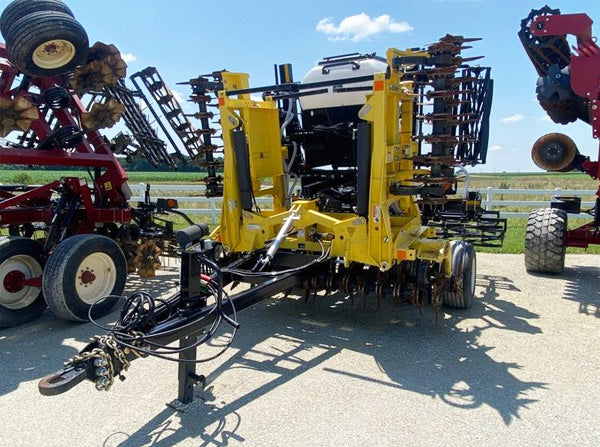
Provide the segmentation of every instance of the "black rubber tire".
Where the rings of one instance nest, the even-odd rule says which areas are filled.
[[[566,236],[568,216],[566,212],[562,210],[549,208],[535,210],[530,213],[527,224],[525,244],[525,267],[528,272],[559,274],[564,270],[566,246],[565,242]]]
[[[466,309],[471,308],[475,294],[476,272],[476,252],[473,245],[465,241],[451,241],[452,251],[452,281],[453,289],[444,292],[443,303],[446,307],[461,309]]]
[[[45,269],[42,289],[49,308],[55,315],[61,318],[74,321],[88,321],[88,310],[93,306],[92,317],[98,318],[109,313],[119,300],[115,298],[106,299],[91,306],[94,302],[108,295],[120,296],[124,290],[127,274],[127,266],[124,254],[118,244],[110,238],[94,234],[72,236],[60,243],[48,259]],[[84,264],[90,255],[97,255],[99,254],[106,255],[108,260],[113,262],[109,267],[114,270],[114,285],[108,293],[104,293],[100,296],[89,298],[85,301],[77,290],[77,281],[83,281],[81,275],[84,270]],[[106,281],[106,277],[102,277],[100,272],[90,271],[100,276],[94,280]]]
[[[64,13],[74,18],[74,16],[71,10],[66,4],[59,0],[14,0],[5,8],[0,17],[0,31],[7,42],[9,40],[7,36],[12,25],[22,18],[34,12],[51,11]]]
[[[2,265],[8,260],[17,256],[24,255],[33,259],[39,266],[40,273],[43,272],[44,261],[42,244],[32,239],[11,236],[4,238],[0,238],[0,272],[2,271]],[[39,293],[30,304],[19,309],[10,308],[4,305],[0,304],[0,327],[4,328],[17,326],[33,320],[37,318],[43,313],[46,308],[46,304],[42,295],[42,290],[39,288]],[[4,287],[4,277],[0,274],[0,294],[8,293]],[[0,302],[3,301],[9,297],[4,295],[0,297]]]
[[[28,75],[36,77],[54,77],[70,72],[77,66],[85,62],[89,48],[89,43],[87,35],[83,27],[72,17],[62,12],[38,12],[30,14],[17,21],[7,37],[7,46],[9,59],[19,70]],[[71,58],[52,67],[43,67],[38,65],[33,58],[35,50],[43,44],[55,40],[67,41],[72,46],[74,51]]]

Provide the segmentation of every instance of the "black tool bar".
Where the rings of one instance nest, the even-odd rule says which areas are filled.
[[[237,294],[222,303],[222,309],[225,314],[232,315],[234,310],[238,312],[272,296],[298,285],[305,279],[315,274],[326,260],[292,273],[285,273],[272,277],[264,282]],[[215,304],[201,307],[191,315],[178,317],[170,319],[153,327],[145,334],[155,343],[166,345],[186,337],[198,336],[206,326],[210,325],[214,321],[210,317],[215,311]],[[94,369],[93,364],[88,362],[85,366],[81,365],[75,367],[71,366],[42,378],[37,386],[42,395],[56,395],[64,393],[85,379],[94,380]],[[122,370],[121,362],[114,362],[115,376]],[[129,362],[139,357],[130,351],[126,356]],[[93,343],[86,348],[92,348]]]
[[[284,92],[280,94],[275,94],[271,97],[275,100],[280,100],[290,98],[302,97],[307,96],[319,94],[323,94],[328,92],[328,88],[319,89],[303,92]],[[367,87],[368,89],[372,89],[372,87]]]
[[[260,87],[227,91],[225,92],[227,96],[246,94],[258,93],[270,91],[294,91],[305,90],[315,88],[325,87],[345,84],[365,82],[374,80],[374,75],[367,75],[358,77],[340,79],[301,84],[299,83],[290,83]]]

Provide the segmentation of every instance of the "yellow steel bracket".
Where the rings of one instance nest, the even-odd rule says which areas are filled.
[[[371,123],[371,176],[369,202],[368,237],[367,255],[371,260],[369,264],[379,266],[383,271],[391,268],[397,261],[421,259],[430,261],[441,262],[449,258],[446,241],[442,241],[432,249],[432,243],[424,241],[435,235],[434,230],[421,225],[421,215],[414,195],[395,195],[390,192],[390,187],[394,184],[407,187],[415,184],[414,176],[416,172],[412,159],[418,152],[418,147],[412,138],[414,134],[413,123],[414,102],[413,83],[408,81],[401,81],[401,73],[391,68],[387,73],[376,74],[374,78],[373,93],[359,112],[359,117]],[[408,55],[421,57],[429,54],[418,52],[404,52],[390,48],[387,55],[390,68],[395,57]],[[365,257],[350,247],[350,255],[352,259]]]
[[[270,196],[273,200],[272,214],[280,214],[288,210],[285,204],[287,192],[283,164],[284,151],[280,144],[279,113],[275,103],[270,99],[263,101],[252,99],[249,94],[227,95],[228,91],[249,88],[248,74],[224,72],[222,76],[224,89],[219,92],[219,108],[224,144],[224,188],[221,224],[218,232],[213,235],[221,240],[228,251],[251,251],[261,247],[260,238],[256,238],[244,223],[254,213],[241,210],[237,163],[232,138],[232,130],[242,129],[246,137],[253,197]],[[256,227],[257,223],[252,222],[250,228]],[[260,219],[258,213],[255,219]],[[268,237],[261,229],[261,233]]]
[[[400,82],[400,76],[394,71],[374,75],[373,94],[369,95],[366,103],[359,112],[359,117],[371,123],[371,174],[369,204],[368,235],[368,255],[371,259],[369,264],[378,266],[383,270],[388,270],[396,261],[396,248],[400,242],[399,237],[409,229],[420,228],[420,214],[413,196],[395,196],[390,193],[390,186],[394,183],[412,180],[414,176],[412,158],[417,148],[412,141],[412,82]],[[394,220],[390,214],[390,207],[394,207]]]

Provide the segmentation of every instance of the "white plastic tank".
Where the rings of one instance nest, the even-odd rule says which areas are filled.
[[[303,84],[366,76],[387,71],[387,63],[383,58],[377,57],[373,54],[362,55],[356,54],[337,56],[326,58],[308,72],[302,80]],[[301,109],[305,111],[319,109],[361,105],[366,102],[366,95],[372,93],[372,91],[336,92],[334,86],[329,86],[326,93],[303,96],[299,98]],[[344,84],[336,87],[346,88],[372,86],[372,81],[364,81],[364,82]],[[311,88],[303,91],[311,91]],[[321,87],[314,90],[324,89]]]

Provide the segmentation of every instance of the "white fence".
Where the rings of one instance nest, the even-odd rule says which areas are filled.
[[[587,197],[595,196],[597,190],[568,190],[557,188],[550,190],[528,189],[496,189],[490,187],[480,190],[482,197],[482,207],[487,210],[496,210],[500,211],[502,217],[527,217],[532,209],[550,207],[550,202],[553,197],[567,197],[572,196],[583,197]],[[511,196],[521,195],[532,196],[546,196],[547,200],[505,200],[504,195]],[[527,212],[506,212],[501,209],[507,207],[522,207],[527,208]],[[595,205],[595,201],[585,201],[581,200],[581,210],[592,209]],[[570,215],[570,217],[579,218],[590,218],[589,214],[585,213],[581,213],[577,215]]]
[[[566,197],[570,196],[587,197],[591,199],[596,195],[596,190],[565,190],[558,188],[550,190],[528,189],[497,189],[490,187],[478,190],[482,193],[482,207],[487,210],[499,210],[502,217],[527,217],[531,209],[549,207],[552,197],[557,196]],[[222,199],[218,197],[206,198],[204,194],[205,189],[204,185],[168,185],[159,184],[151,186],[151,197],[153,201],[159,198],[175,198],[181,204],[190,203],[198,206],[193,208],[180,205],[179,210],[187,214],[193,214],[210,216],[211,223],[216,225],[220,216]],[[144,201],[145,184],[130,184],[133,194],[130,202]],[[545,200],[517,200],[505,199],[505,196],[543,196]],[[594,201],[581,201],[582,210],[594,208]],[[524,208],[528,211],[514,212],[503,211],[508,207],[515,207]],[[273,203],[270,198],[257,198],[258,205]],[[570,215],[570,217],[579,218],[589,218],[589,214]],[[463,192],[459,190],[459,195]]]

